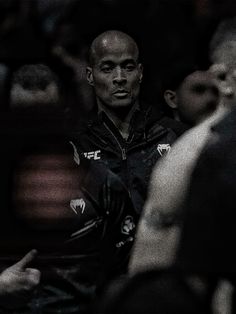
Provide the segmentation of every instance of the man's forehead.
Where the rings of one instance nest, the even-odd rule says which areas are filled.
[[[138,56],[138,52],[134,44],[133,43],[128,41],[128,40],[124,41],[114,38],[105,38],[99,42],[96,46],[94,50],[94,55],[97,62],[101,62],[103,60],[107,60],[119,58],[126,59],[132,59],[136,61],[137,61]]]
[[[195,71],[187,76],[184,81],[186,82],[184,83],[190,84],[199,83],[203,83],[207,85],[212,85],[213,81],[214,83],[214,78],[213,74],[208,71]]]
[[[102,56],[97,58],[96,63],[97,64],[107,64],[111,63],[118,64],[128,63],[132,63],[136,64],[137,60],[134,56],[126,53],[120,54],[110,53],[112,54],[106,54]]]

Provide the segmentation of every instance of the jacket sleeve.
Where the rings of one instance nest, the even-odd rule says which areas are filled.
[[[102,187],[100,195],[100,202],[106,214],[106,224],[104,240],[102,251],[103,251],[104,265],[108,271],[108,275],[117,275],[126,272],[131,250],[134,240],[137,221],[137,217],[130,197],[128,191],[118,177],[110,171],[108,171],[107,175]]]
[[[82,183],[82,189],[86,196],[93,204],[98,216],[102,218],[103,229],[103,233],[100,238],[101,240],[101,250],[105,276],[115,276],[126,271],[131,249],[133,244],[137,220],[137,214],[136,214],[129,194],[126,188],[118,176],[111,171],[103,164],[94,162],[93,160],[81,159],[80,167],[85,170]]]

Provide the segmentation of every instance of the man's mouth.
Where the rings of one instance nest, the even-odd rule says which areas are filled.
[[[128,91],[124,90],[118,90],[113,93],[116,97],[121,97],[119,98],[126,97],[128,95]]]

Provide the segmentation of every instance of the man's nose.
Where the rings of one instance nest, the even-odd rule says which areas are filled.
[[[126,76],[123,70],[119,67],[117,68],[116,68],[114,73],[113,80],[114,83],[119,84],[125,83],[127,80]]]

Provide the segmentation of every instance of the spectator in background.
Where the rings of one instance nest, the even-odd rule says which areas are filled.
[[[13,75],[10,93],[10,109],[14,111],[20,110],[20,112],[24,112],[25,108],[29,114],[30,111],[40,113],[63,109],[63,102],[60,83],[58,78],[54,72],[47,66],[43,64],[29,64],[21,67],[13,73]]]
[[[212,114],[217,108],[219,99],[218,94],[218,90],[214,75],[208,71],[190,71],[188,74],[187,70],[184,71],[185,66],[181,64],[181,69],[174,68],[168,76],[169,76],[164,83],[162,88],[166,105],[170,107],[173,115],[176,120],[181,121],[191,127],[196,125]],[[179,71],[181,73],[175,73]]]
[[[155,112],[155,108],[143,103],[139,100],[139,96],[143,73],[142,65],[139,60],[139,51],[136,42],[128,35],[122,32],[113,30],[105,32],[96,37],[92,43],[90,50],[89,66],[87,68],[87,78],[88,82],[93,88],[95,93],[97,105],[97,115],[81,130],[75,132],[75,140],[77,144],[78,150],[88,158],[93,159],[104,164],[121,178],[129,191],[137,213],[140,214],[146,197],[146,189],[151,171],[153,166],[156,162],[164,153],[169,152],[171,145],[175,140],[185,129],[182,124],[166,117],[160,112]]]
[[[36,1],[24,1],[12,0],[6,1],[0,0],[0,57],[1,61],[7,64],[14,61],[19,60],[24,61],[28,58],[32,60],[42,58],[46,56],[46,46],[44,40],[39,36],[35,22],[37,19],[36,5]]]

